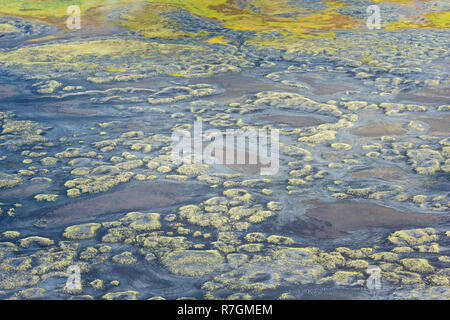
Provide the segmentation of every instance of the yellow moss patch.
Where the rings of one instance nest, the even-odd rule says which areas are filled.
[[[88,223],[86,224],[76,225],[66,228],[63,234],[63,236],[69,239],[89,239],[95,237],[96,232],[101,226],[101,224],[97,223]]]
[[[342,143],[335,143],[331,144],[331,147],[336,150],[342,150],[346,151],[352,149],[352,146],[348,144]]]
[[[267,242],[275,244],[284,245],[290,245],[295,243],[294,240],[288,237],[280,236],[276,235],[272,235],[267,238]]]
[[[67,196],[70,197],[77,197],[81,195],[81,193],[79,189],[73,188],[68,190],[67,191]]]
[[[397,247],[392,250],[393,252],[398,253],[409,253],[414,252],[414,249],[406,246],[401,246],[403,247]]]
[[[36,194],[34,198],[39,201],[42,201],[53,202],[57,200],[59,196],[54,194],[38,194],[37,196]]]
[[[414,272],[424,273],[429,272],[433,272],[435,268],[431,266],[426,259],[412,258],[408,258],[400,260],[400,263],[407,269]]]
[[[184,164],[177,169],[177,172],[183,175],[192,176],[194,176],[203,175],[207,173],[209,166],[205,164]]]
[[[162,261],[166,268],[170,270],[174,274],[186,276],[204,276],[222,268],[224,261],[223,257],[215,250],[199,251],[201,250],[178,250],[166,254],[162,257]]]
[[[281,202],[273,201],[269,201],[271,202],[267,203],[267,208],[270,210],[275,211],[279,211],[283,209],[282,203]]]
[[[351,260],[347,261],[346,266],[347,267],[357,269],[367,269],[369,265],[369,264],[367,261],[358,259],[359,260]]]
[[[84,167],[80,167],[73,169],[71,172],[72,175],[76,175],[81,176],[88,175],[90,172],[91,171],[90,168]]]

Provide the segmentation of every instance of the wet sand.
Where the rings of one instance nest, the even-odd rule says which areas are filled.
[[[380,123],[368,124],[357,127],[352,130],[351,133],[358,136],[367,137],[374,137],[394,135],[403,135],[407,133],[406,129],[402,128],[403,123]]]
[[[379,205],[368,203],[363,203],[348,201],[331,202],[309,201],[308,204],[314,205],[314,208],[308,210],[306,216],[313,220],[311,222],[299,219],[287,226],[290,231],[303,236],[309,236],[321,239],[332,239],[345,236],[351,231],[363,230],[376,227],[395,228],[422,226],[426,226],[441,221],[442,217],[435,215],[410,212],[405,212]]]
[[[57,225],[82,220],[94,220],[97,216],[108,213],[128,212],[138,210],[149,210],[167,207],[187,201],[189,198],[183,195],[197,188],[191,185],[190,186],[167,182],[153,182],[141,184],[105,194],[88,199],[76,201],[63,206],[46,210],[42,217],[50,225]]]

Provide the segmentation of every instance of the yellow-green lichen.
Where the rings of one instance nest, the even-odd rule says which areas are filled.
[[[64,237],[70,239],[89,239],[95,237],[97,230],[102,226],[98,223],[89,223],[85,224],[71,226],[66,228],[63,234]]]
[[[123,223],[128,223],[130,227],[138,231],[147,231],[161,228],[160,218],[160,214],[156,213],[130,212],[123,217],[120,221],[125,222]]]
[[[222,268],[224,261],[223,257],[217,251],[213,250],[202,251],[196,250],[179,250],[168,253],[162,257],[162,261],[166,267],[174,274],[188,276],[203,276],[214,272]]]

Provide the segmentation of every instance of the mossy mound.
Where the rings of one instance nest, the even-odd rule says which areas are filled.
[[[95,237],[96,232],[101,226],[101,224],[97,223],[88,223],[86,224],[76,225],[66,228],[63,234],[64,237],[70,239],[89,239]]]
[[[160,214],[156,213],[129,212],[125,217],[120,220],[125,223],[129,223],[129,227],[136,230],[141,231],[148,231],[158,229],[161,227],[160,218]]]
[[[214,272],[222,268],[225,261],[218,251],[214,250],[200,251],[202,250],[177,250],[179,251],[174,251],[167,254],[162,257],[162,261],[166,268],[167,268],[174,274],[186,276],[203,276]]]

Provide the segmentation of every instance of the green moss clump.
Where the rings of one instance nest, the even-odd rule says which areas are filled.
[[[214,272],[222,268],[225,261],[218,251],[214,250],[208,250],[204,251],[196,250],[177,250],[166,254],[162,257],[162,261],[166,268],[167,268],[174,274],[193,277],[206,275]]]
[[[272,235],[267,238],[267,242],[275,244],[284,245],[291,245],[295,243],[294,240],[288,237],[281,236],[277,235]]]
[[[434,267],[430,265],[426,259],[416,258],[408,258],[400,260],[400,263],[407,269],[414,272],[425,273],[432,272],[434,271]]]
[[[133,264],[137,262],[137,259],[133,256],[131,252],[126,251],[112,257],[113,261],[119,264]]]
[[[36,236],[29,236],[31,237],[24,238],[19,241],[20,245],[21,246],[26,248],[32,246],[30,245],[36,244],[42,247],[48,247],[54,245],[55,242],[52,240],[44,237]]]
[[[431,242],[437,241],[438,237],[436,230],[432,228],[426,228],[424,229],[420,229],[400,230],[395,232],[388,236],[388,240],[392,243],[396,245],[404,246],[419,245]]]
[[[264,242],[266,240],[266,236],[262,233],[258,232],[253,232],[255,233],[250,233],[245,236],[245,240],[249,242]]]
[[[21,290],[14,295],[14,298],[25,299],[33,300],[40,299],[44,298],[44,295],[47,291],[43,288],[26,288],[28,289]]]
[[[238,251],[243,251],[252,253],[257,252],[261,252],[264,247],[262,244],[252,243],[250,244],[245,244],[238,247]]]
[[[400,246],[402,247],[397,247],[391,250],[394,252],[397,253],[409,253],[414,252],[414,249],[407,246]]]
[[[369,267],[369,263],[367,261],[359,259],[355,260],[351,260],[347,261],[346,266],[346,267],[350,268],[359,269],[366,269]]]
[[[320,283],[333,282],[337,285],[347,286],[356,284],[363,278],[363,274],[361,272],[343,271],[337,271],[331,276],[323,278],[318,282]]]
[[[110,243],[127,242],[131,242],[133,241],[136,234],[135,230],[127,227],[115,227],[109,229],[107,234],[102,237],[102,242]]]
[[[37,196],[36,194],[34,198],[38,201],[42,201],[53,202],[57,200],[58,199],[58,195],[52,194],[38,194]]]
[[[399,258],[397,254],[392,252],[378,252],[373,254],[369,257],[376,261],[380,260],[389,261],[397,261]]]
[[[22,183],[23,183],[23,181],[21,177],[17,175],[8,174],[2,173],[0,171],[0,189],[3,188],[10,188],[18,185]]]
[[[7,239],[14,239],[20,237],[20,232],[16,231],[6,231],[2,233],[2,236]]]
[[[106,294],[102,296],[103,299],[108,300],[137,300],[137,295],[140,293],[137,291],[133,291],[129,290],[131,291],[115,292],[111,292]]]
[[[63,234],[64,237],[70,239],[89,239],[95,237],[96,232],[101,226],[101,224],[97,223],[88,223],[86,224],[76,225],[66,228]]]
[[[191,176],[195,176],[204,175],[208,172],[209,166],[205,164],[198,164],[196,165],[192,164],[190,165],[186,164],[181,166],[176,171],[182,175]]]

